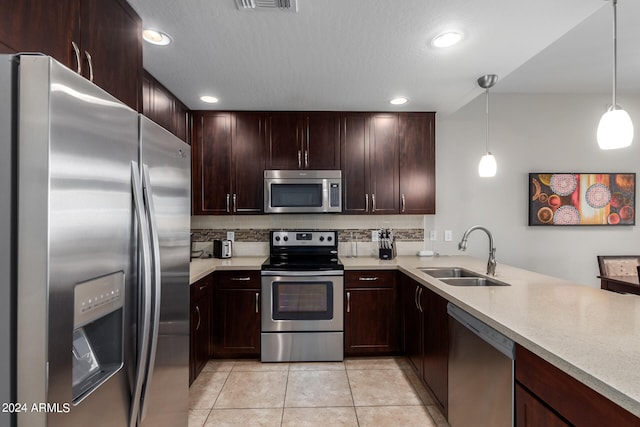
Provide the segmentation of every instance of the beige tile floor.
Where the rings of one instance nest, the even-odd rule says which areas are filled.
[[[349,358],[342,362],[304,363],[261,363],[256,360],[211,360],[190,388],[189,427],[239,426],[398,426],[444,427],[449,426],[405,359],[400,357],[383,357],[379,358]]]

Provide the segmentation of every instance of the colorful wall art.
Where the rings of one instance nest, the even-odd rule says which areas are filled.
[[[562,225],[607,225],[611,226],[628,225],[635,225],[635,173],[529,173],[529,226]]]

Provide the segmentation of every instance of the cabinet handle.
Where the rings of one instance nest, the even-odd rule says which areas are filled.
[[[420,299],[421,301],[421,296],[423,292],[423,288],[421,286],[420,289],[418,299],[419,310],[423,313],[424,311]]]
[[[249,281],[250,279],[250,277],[231,277],[230,280],[235,281]]]
[[[195,329],[198,330],[201,323],[201,316],[199,308],[199,306],[196,306],[196,311],[198,315],[198,321]]]
[[[259,292],[256,292],[255,295],[255,313],[259,313]]]
[[[369,194],[365,194],[365,212],[369,212]]]
[[[305,167],[308,168],[309,166],[309,157],[308,150],[305,150],[304,156],[305,162]]]
[[[347,299],[347,305],[346,312],[349,313],[350,311],[350,292],[348,292],[346,293]]]
[[[77,44],[73,41],[71,43],[75,54],[77,67],[77,71],[76,69],[77,74],[82,74],[82,70],[80,54],[79,48]]]
[[[201,285],[199,288],[200,291],[203,291],[206,287],[208,285]]]
[[[94,76],[93,70],[92,59],[91,55],[85,50],[84,52],[89,66],[89,81],[93,82]]]
[[[230,195],[228,192],[226,195],[226,212],[229,213],[230,211]]]
[[[405,211],[406,202],[405,199],[405,194],[402,194],[401,197],[401,212],[404,213]]]
[[[414,299],[414,303],[416,307],[416,309],[420,310],[418,303],[418,295],[419,287],[417,284],[415,288]]]
[[[301,159],[302,151],[300,150],[298,150],[298,168],[301,168],[302,166]]]
[[[359,277],[359,280],[362,281],[377,281],[378,279],[378,277]]]
[[[371,195],[372,203],[372,211],[370,212],[374,213],[376,211],[376,207],[375,194],[373,194]]]
[[[237,196],[235,192],[233,195],[233,211],[234,213],[237,212]]]

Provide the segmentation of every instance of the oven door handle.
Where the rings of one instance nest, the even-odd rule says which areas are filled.
[[[324,271],[261,271],[261,276],[271,276],[294,277],[304,277],[331,276],[344,276],[344,270],[326,270]]]

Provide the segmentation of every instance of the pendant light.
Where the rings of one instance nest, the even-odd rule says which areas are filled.
[[[479,177],[491,177],[495,176],[497,170],[497,166],[495,158],[489,151],[489,88],[495,85],[498,79],[498,76],[494,74],[489,74],[478,78],[477,83],[481,88],[485,89],[486,95],[486,133],[485,152],[480,161],[478,168]]]
[[[612,0],[613,12],[613,89],[612,104],[600,119],[597,130],[597,141],[600,148],[604,150],[623,148],[631,145],[633,138],[633,124],[628,113],[616,103],[617,52],[617,0]]]

